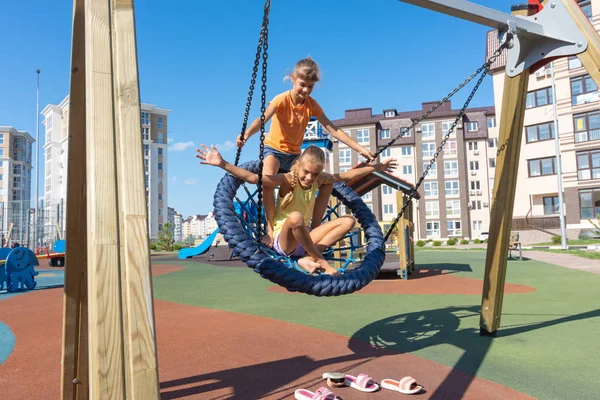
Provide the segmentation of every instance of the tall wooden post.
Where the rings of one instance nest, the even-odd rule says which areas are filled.
[[[500,324],[507,263],[507,256],[511,229],[520,152],[523,133],[523,125],[525,106],[530,70],[526,69],[520,74],[512,78],[506,75],[504,84],[500,122],[498,150],[490,220],[489,237],[487,250],[480,323],[480,333],[495,335]],[[513,11],[513,15],[528,15],[528,9]]]
[[[67,232],[67,276],[65,280],[65,316],[63,352],[63,399],[159,399],[159,394],[147,216],[140,116],[140,105],[133,0],[75,0],[71,100],[70,146],[68,168],[69,187]],[[83,343],[86,336],[88,349],[85,357],[81,347],[72,343]],[[69,384],[75,377],[80,385],[75,387]],[[85,376],[83,368],[86,364],[89,371]],[[87,291],[85,277],[87,271]]]
[[[408,266],[409,254],[406,253],[406,245],[405,247],[406,233],[405,228],[407,217],[406,213],[408,210],[406,209],[402,217],[398,222],[396,229],[397,229],[396,236],[398,249],[397,253],[399,257],[400,269],[399,268],[401,279],[408,279]],[[400,191],[396,191],[396,196],[397,210],[401,210],[405,203],[406,199],[405,195]]]

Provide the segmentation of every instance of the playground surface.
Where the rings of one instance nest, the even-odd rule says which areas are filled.
[[[233,268],[235,261],[213,261],[200,257],[184,261],[162,256],[153,257],[153,269],[160,384],[163,399],[293,399],[294,389],[305,388],[313,391],[324,384],[321,377],[324,372],[366,373],[378,381],[412,375],[426,390],[413,397],[424,399],[598,399],[596,381],[600,371],[597,333],[600,326],[600,310],[597,306],[599,275],[532,260],[509,261],[501,327],[497,338],[479,337],[479,313],[485,252],[462,251],[419,251],[416,271],[407,282],[394,277],[376,280],[357,293],[334,298],[323,298],[289,293],[261,278],[249,268]],[[18,294],[0,294],[0,396],[9,399],[59,399],[63,290],[59,287]],[[410,397],[384,389],[370,395],[351,388],[340,388],[333,391],[343,399],[399,399]],[[62,276],[62,269],[41,268],[37,277],[38,287],[55,286]]]

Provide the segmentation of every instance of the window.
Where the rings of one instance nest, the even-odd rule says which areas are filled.
[[[158,134],[157,143],[161,143],[160,144],[164,143],[164,134],[162,132],[158,132]]]
[[[489,158],[488,161],[488,167],[491,168],[495,168],[496,166],[496,158]]]
[[[497,138],[489,138],[488,141],[488,148],[494,148],[498,146],[498,143]]]
[[[163,163],[158,163],[158,169],[161,170],[163,169]]]
[[[444,176],[447,177],[457,177],[459,176],[458,171],[458,161],[444,161]]]
[[[577,159],[578,180],[600,179],[600,148],[595,150],[585,151],[576,153]]]
[[[386,149],[380,153],[381,157],[386,158],[392,157],[391,156],[391,150],[392,149],[388,148]]]
[[[163,198],[162,193],[159,193],[158,196],[158,200],[163,200]]]
[[[389,186],[385,185],[383,185],[383,190],[382,188],[383,194],[391,194],[393,193],[393,189]]]
[[[437,163],[435,163],[431,165],[431,167],[428,172],[426,178],[437,178]],[[424,168],[424,171],[426,171],[430,164],[429,162],[423,164]]]
[[[351,163],[351,150],[349,149],[340,149],[339,152],[339,164],[342,164],[346,165]]]
[[[425,201],[425,216],[428,217],[439,217],[439,202],[437,201]]]
[[[392,117],[396,116],[396,115],[395,111],[391,110],[387,110],[386,112],[385,110],[385,117]]]
[[[452,220],[447,222],[448,233],[448,237],[453,237],[462,236],[461,225],[461,221],[457,220]]]
[[[357,139],[356,142],[362,145],[369,144],[369,129],[358,129],[356,132]]]
[[[474,141],[469,141],[468,144],[468,149],[474,151],[478,151],[478,142]]]
[[[470,161],[470,171],[478,171],[479,169],[479,161]]]
[[[481,188],[480,181],[476,180],[478,181],[472,181],[470,182],[470,186],[471,190],[480,190]]]
[[[592,79],[589,74],[573,78],[572,77],[570,81],[571,85],[571,91],[572,105],[577,105],[584,104],[597,101],[599,100],[598,92],[598,88],[596,84]]]
[[[440,236],[440,225],[439,221],[430,221],[426,222],[426,236],[428,237],[439,238]]]
[[[363,201],[368,202],[372,201],[372,192],[368,192],[362,196],[361,197]]]
[[[580,213],[581,219],[589,219],[596,218],[596,216],[600,214],[600,188],[595,188],[591,189],[579,190],[580,204]]]
[[[526,128],[526,133],[527,143],[529,143],[554,139],[555,135],[554,134],[554,122],[543,123],[543,124],[528,126]]]
[[[400,131],[401,137],[411,137],[411,131],[406,128],[401,128]]]
[[[547,87],[538,90],[527,93],[526,102],[526,109],[538,107],[554,103],[553,102],[551,87]]]
[[[494,117],[488,117],[487,120],[487,127],[490,128],[495,128],[497,125],[496,118]]]
[[[556,175],[556,157],[547,157],[538,159],[528,160],[529,177],[533,177],[551,175]]]
[[[578,0],[577,2],[579,6],[583,12],[588,18],[591,22],[592,18],[591,0]]]
[[[408,156],[412,155],[412,147],[410,146],[402,146],[401,148],[401,152],[402,156]]]
[[[4,148],[0,148],[0,157],[4,156]]]
[[[339,169],[339,173],[348,172],[346,171],[350,170],[350,167],[340,167]]]
[[[446,215],[449,216],[460,216],[460,200],[447,200],[446,203]]]
[[[445,193],[446,197],[460,196],[459,195],[459,182],[460,181],[456,180],[445,181]]]
[[[444,136],[447,135],[452,127],[453,121],[443,121],[442,124],[442,133]],[[456,136],[456,132],[457,131],[453,130],[449,137],[454,137]]]
[[[158,117],[157,122],[157,128],[159,129],[163,129],[163,117]]]
[[[456,157],[457,155],[457,144],[456,140],[452,140],[447,142],[445,147],[443,153],[445,157]]]
[[[473,231],[482,231],[483,229],[482,221],[472,221],[473,229]]]
[[[595,140],[600,140],[600,111],[594,111],[576,115],[573,116],[574,121],[575,141],[576,143],[581,142]]]
[[[475,201],[471,201],[471,209],[474,210],[480,210],[482,208],[481,205],[481,200],[473,200]]]
[[[392,214],[394,213],[393,208],[393,204],[384,204],[384,214]]]
[[[478,130],[478,122],[476,121],[469,121],[467,124],[467,128],[468,132],[474,132]]]
[[[381,129],[380,132],[380,138],[383,139],[390,139],[391,137],[391,131],[388,127],[388,129]]]
[[[569,70],[578,68],[582,67],[582,63],[581,62],[578,58],[577,56],[572,56],[568,58],[568,66]]]
[[[143,140],[149,140],[149,128],[145,127],[143,128],[142,129]]]
[[[560,211],[560,207],[559,198],[558,196],[555,196],[551,197],[544,197],[543,199],[544,211],[544,215],[558,214]]]
[[[423,123],[421,124],[422,136],[422,140],[430,140],[435,139],[435,127],[434,123]]]
[[[424,196],[427,197],[437,197],[438,195],[438,183],[436,182],[425,182],[424,185]]]
[[[404,165],[403,168],[403,174],[406,175],[412,175],[413,171],[412,165]]]
[[[433,142],[425,142],[427,143],[422,143],[422,150],[423,158],[430,158],[434,156],[436,150],[435,143]]]
[[[142,125],[149,125],[149,113],[147,112],[142,112],[141,115],[141,119]]]
[[[4,134],[2,133],[0,133],[0,144],[4,144]]]
[[[163,148],[158,148],[158,155],[163,155]]]

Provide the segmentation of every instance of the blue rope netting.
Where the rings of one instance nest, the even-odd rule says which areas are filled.
[[[234,200],[238,189],[242,181],[227,173],[218,184],[213,203],[216,220],[220,230],[228,244],[240,258],[244,262],[262,277],[282,286],[292,292],[299,292],[319,296],[336,296],[352,293],[364,287],[376,277],[385,259],[385,252],[383,248],[383,233],[374,215],[357,194],[344,184],[339,182],[334,185],[333,195],[339,199],[352,213],[363,228],[367,242],[365,258],[359,266],[339,276],[323,275],[311,275],[286,266],[281,262],[258,250],[256,240],[245,231],[234,209]],[[254,173],[258,173],[258,161],[252,161],[239,166]]]

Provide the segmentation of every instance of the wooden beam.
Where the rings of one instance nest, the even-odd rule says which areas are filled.
[[[596,84],[600,86],[600,36],[586,16],[575,1],[571,0],[561,0],[564,6],[587,40],[588,46],[585,51],[577,55],[579,59]]]
[[[86,38],[86,140],[87,208],[88,243],[87,247],[88,257],[89,342],[90,394],[91,399],[126,399],[123,351],[123,334],[121,308],[121,285],[127,282],[121,282],[117,190],[115,132],[114,125],[113,81],[110,15],[110,3],[105,0],[85,0]]]
[[[124,336],[125,374],[127,398],[136,399],[159,399],[158,363],[156,349],[148,226],[143,147],[141,131],[141,108],[139,90],[133,0],[111,0],[113,32],[113,63],[115,99],[116,140],[118,196],[120,216],[120,253],[122,289],[122,308]]]
[[[509,245],[520,152],[526,99],[530,70],[526,69],[519,75],[512,78],[506,75],[504,84],[499,132],[499,139],[490,223],[483,291],[480,324],[480,333],[494,335],[500,325],[505,281],[508,249]]]
[[[405,239],[406,241],[405,228],[404,230],[405,225],[406,217],[405,213],[399,221],[398,220],[396,237],[397,239],[398,251],[400,266],[400,275],[402,279],[408,279],[408,268],[407,270],[409,256],[406,252]],[[406,200],[404,195],[401,191],[396,191],[396,197],[397,207],[398,213],[402,208]]]
[[[86,115],[85,20],[84,0],[74,0],[73,13],[70,96],[68,146],[67,190],[66,195],[68,211],[66,217],[66,237],[73,239],[66,241],[66,251],[68,255],[65,256],[63,313],[61,399],[66,400],[88,400],[88,335],[87,312],[87,250],[86,167]]]

